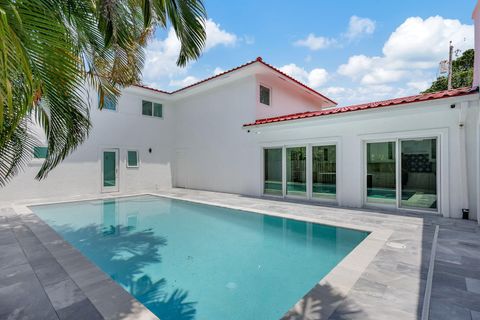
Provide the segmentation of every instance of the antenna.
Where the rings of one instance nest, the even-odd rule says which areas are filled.
[[[453,52],[453,48],[452,41],[450,41],[449,48],[449,52],[448,69],[448,90],[452,90],[452,64]]]

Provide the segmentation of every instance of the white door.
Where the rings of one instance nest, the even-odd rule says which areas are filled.
[[[119,153],[118,149],[104,149],[102,153],[102,192],[114,192],[119,190],[118,171]]]
[[[176,152],[175,173],[175,187],[182,188],[186,188],[187,186],[187,182],[186,161],[186,152],[182,150],[177,150]]]

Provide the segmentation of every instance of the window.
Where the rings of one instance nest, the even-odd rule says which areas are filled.
[[[318,198],[335,199],[336,195],[336,145],[330,145],[328,146],[312,146],[312,198]]]
[[[156,117],[160,117],[161,119],[162,115],[162,104],[154,103],[153,106],[153,116]]]
[[[271,92],[270,88],[268,88],[262,85],[260,85],[260,98],[260,103],[264,104],[269,106],[270,104],[270,92]]]
[[[48,153],[48,148],[43,146],[41,147],[36,146],[33,150],[33,155],[35,159],[44,159],[47,157]]]
[[[127,153],[127,167],[132,168],[137,168],[139,165],[138,152],[134,150],[128,150]]]
[[[396,142],[379,142],[377,143],[367,143],[367,175],[366,179],[367,189],[367,201],[371,203],[394,204],[396,203],[396,162],[394,150],[396,149]]]
[[[437,164],[436,157],[437,139],[431,137],[430,139],[410,140],[404,140],[400,141],[401,157],[401,175],[399,178],[401,182],[401,206],[407,208],[437,209],[438,206],[437,201]]]
[[[111,99],[106,96],[104,96],[104,100],[103,109],[110,110],[116,111],[116,105],[115,101]],[[99,108],[100,106],[100,95],[99,97]]]
[[[264,149],[264,194],[283,196],[282,183],[282,148],[276,148],[274,149]]]
[[[149,101],[142,100],[142,115],[151,116],[161,118],[163,117],[163,105],[158,103],[154,103]]]
[[[418,139],[399,139],[389,142],[367,143],[367,175],[366,179],[367,191],[367,203],[375,203],[386,204],[400,208],[411,208],[434,211],[438,210],[438,187],[437,176],[438,172],[437,153],[437,138],[420,138]],[[398,161],[396,156],[398,153]]]
[[[306,147],[294,147],[290,148],[286,148],[287,183],[287,189],[286,191],[288,195],[301,196],[306,196],[306,177],[307,179],[306,170]]]

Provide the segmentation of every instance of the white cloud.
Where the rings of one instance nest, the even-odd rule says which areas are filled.
[[[306,38],[297,40],[293,43],[295,46],[299,46],[306,47],[313,51],[327,48],[337,44],[346,38],[352,40],[360,37],[367,34],[372,34],[375,30],[376,23],[372,20],[367,18],[363,18],[356,16],[352,16],[350,19],[348,29],[344,34],[338,36],[338,39],[321,36],[317,36],[313,33],[308,34]]]
[[[176,36],[174,30],[170,28],[165,39],[154,39],[150,41],[146,49],[146,55],[145,64],[142,75],[143,77],[143,82],[149,85],[158,87],[160,78],[170,80],[169,85],[174,86],[173,83],[179,83],[180,80],[175,80],[175,78],[185,74],[189,66],[182,68],[177,66],[176,63],[180,49],[180,42]],[[230,47],[235,45],[239,38],[234,34],[221,29],[220,25],[210,19],[206,21],[206,32],[207,36],[204,53],[218,46],[225,46]]]
[[[220,28],[220,24],[215,23],[213,20],[209,19],[206,22],[206,32],[207,36],[205,48],[205,52],[218,45],[231,46],[235,45],[238,39],[236,35],[228,32]]]
[[[195,83],[199,81],[200,80],[193,76],[188,76],[184,78],[179,80],[170,80],[169,85],[175,87],[183,87],[188,86]]]
[[[317,68],[308,71],[292,63],[279,68],[281,71],[289,75],[297,80],[306,84],[314,88],[317,88],[326,83],[328,77],[328,73],[325,69]]]
[[[391,35],[383,47],[383,56],[369,56],[361,55],[351,56],[346,64],[340,65],[337,71],[340,75],[346,76],[355,81],[359,81],[363,85],[381,85],[401,81],[409,81],[417,84],[417,88],[425,87],[419,83],[432,82],[432,69],[437,67],[440,60],[444,59],[448,54],[448,44],[451,39],[455,47],[462,50],[473,48],[473,26],[461,24],[458,20],[447,19],[437,16],[426,19],[415,17],[406,19]],[[411,84],[409,88],[415,88]]]
[[[315,36],[315,34],[311,33],[306,37],[308,38],[298,40],[294,42],[295,47],[296,46],[303,46],[309,48],[309,49],[314,51],[326,48],[335,43],[335,40],[324,37],[319,36]]]
[[[217,75],[223,73],[225,70],[219,67],[216,67],[213,72],[214,75]]]
[[[368,18],[362,18],[357,16],[353,16],[350,18],[348,30],[345,35],[348,39],[352,40],[361,36],[364,35],[372,34],[375,30],[376,26],[376,22]]]
[[[346,64],[340,65],[337,71],[339,74],[350,77],[354,80],[356,80],[363,74],[372,68],[373,63],[375,58],[371,58],[364,55],[354,55],[356,56],[351,56]]]
[[[449,41],[452,41],[456,49],[465,50],[473,47],[473,25],[462,24],[459,20],[445,19],[439,16],[435,16],[424,20],[419,17],[413,17],[409,18],[393,32],[383,47],[383,54],[391,60],[399,60],[415,64],[415,67],[426,68],[436,67],[439,61],[448,55],[448,47]]]
[[[330,98],[338,102],[340,106],[345,106],[355,104],[389,99],[393,97],[397,97],[418,94],[418,90],[415,88],[399,88],[387,85],[366,85],[351,88],[345,87],[329,87],[323,88],[319,91],[321,92]]]
[[[308,83],[311,87],[316,88],[317,88],[322,85],[327,81],[328,76],[328,72],[324,69],[318,68],[314,68],[316,69],[311,70],[309,74],[308,75]]]
[[[407,86],[416,90],[419,92],[421,92],[425,90],[431,86],[431,82],[429,81],[411,81],[407,83]]]

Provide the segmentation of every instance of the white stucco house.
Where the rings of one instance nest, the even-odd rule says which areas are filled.
[[[173,92],[166,92],[139,85],[125,89],[116,105],[108,104],[103,110],[91,109],[93,129],[87,142],[82,145],[42,181],[33,180],[42,160],[44,150],[40,145],[27,169],[0,191],[0,203],[106,193],[122,194],[153,191],[176,187],[216,191],[248,195],[298,199],[346,207],[379,208],[396,211],[431,212],[454,218],[461,218],[463,209],[469,209],[469,219],[480,219],[480,102],[478,90],[479,78],[480,24],[476,23],[476,62],[474,87],[350,106],[338,106],[334,101],[283,73],[260,58],[218,75]],[[99,104],[94,93],[88,97],[92,106]],[[475,21],[480,20],[477,9],[474,14]]]

